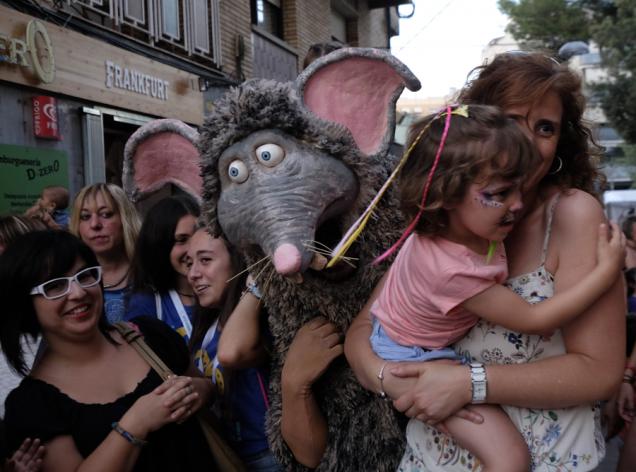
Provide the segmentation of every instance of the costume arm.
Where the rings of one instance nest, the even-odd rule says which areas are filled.
[[[557,329],[585,311],[595,301],[610,288],[619,276],[624,262],[624,236],[616,224],[612,223],[612,237],[608,242],[607,224],[600,225],[597,246],[598,262],[594,268],[577,282],[552,297],[537,304],[530,304],[517,294],[501,285],[495,285],[461,303],[464,308],[482,318],[511,330],[532,334],[538,334]]]

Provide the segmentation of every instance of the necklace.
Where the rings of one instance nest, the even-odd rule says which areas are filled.
[[[124,281],[128,276],[130,268],[128,268],[128,269],[124,274],[122,278],[115,283],[113,284],[104,284],[103,287],[105,289],[116,287],[123,283]]]

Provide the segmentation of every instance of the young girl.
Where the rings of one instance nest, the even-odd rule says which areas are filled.
[[[253,284],[246,284],[247,273],[243,270],[244,264],[236,252],[222,239],[212,237],[205,228],[198,228],[192,235],[188,249],[188,280],[197,297],[198,303],[193,320],[193,328],[190,346],[196,365],[205,376],[211,378],[218,401],[217,405],[225,427],[225,435],[250,471],[263,472],[278,472],[282,470],[270,450],[265,433],[265,416],[269,403],[267,394],[269,379],[268,358],[263,340],[266,330],[265,323],[266,317],[260,310],[260,294]]]
[[[149,210],[142,225],[136,245],[131,271],[132,285],[131,294],[128,299],[124,319],[128,321],[137,316],[146,315],[155,317],[167,324],[176,331],[188,342],[192,335],[192,320],[195,296],[187,280],[187,258],[188,242],[194,231],[196,220],[200,212],[198,203],[190,195],[182,194],[161,199]]]
[[[501,242],[511,230],[521,207],[521,181],[537,164],[535,151],[518,126],[493,107],[473,105],[469,107],[449,108],[443,113],[428,116],[413,126],[410,136],[412,151],[400,174],[402,211],[414,220],[402,238],[408,237],[390,269],[380,295],[371,308],[374,320],[371,342],[374,351],[387,361],[416,361],[458,357],[448,346],[460,339],[481,318],[519,332],[549,334],[582,312],[610,287],[619,273],[624,257],[624,238],[613,223],[609,242],[606,225],[601,225],[597,250],[598,266],[574,287],[536,305],[530,305],[514,292],[500,285],[507,277],[506,257]],[[452,417],[444,424],[456,441],[476,455],[487,470],[529,470],[528,447],[501,409],[491,406],[481,406],[476,409],[484,418],[483,425]],[[470,364],[474,403],[483,403],[487,395],[483,364]],[[382,386],[385,363],[378,374]]]

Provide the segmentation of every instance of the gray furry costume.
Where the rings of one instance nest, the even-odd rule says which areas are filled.
[[[274,341],[270,390],[270,406],[266,426],[271,447],[286,470],[304,470],[303,466],[296,462],[281,436],[281,370],[289,347],[300,326],[321,314],[345,332],[368,298],[387,265],[371,266],[371,261],[396,241],[404,225],[392,192],[385,196],[361,237],[347,255],[358,258],[354,270],[342,263],[333,269],[315,270],[310,268],[313,252],[306,247],[309,239],[332,247],[363,211],[387,177],[396,160],[387,154],[393,134],[395,116],[394,105],[404,86],[419,89],[419,82],[402,63],[381,50],[348,48],[336,51],[316,61],[293,83],[251,80],[229,91],[203,125],[199,146],[202,162],[204,215],[212,234],[226,238],[251,265],[267,255],[272,257],[274,268],[266,268],[258,280]],[[360,386],[343,356],[335,360],[313,388],[315,398],[328,423],[328,445],[317,471],[394,471],[403,452],[404,436],[391,405]],[[251,274],[260,273],[260,265]]]

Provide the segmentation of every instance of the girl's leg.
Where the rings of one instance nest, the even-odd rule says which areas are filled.
[[[451,417],[444,421],[444,424],[457,443],[475,455],[483,465],[485,472],[526,472],[530,470],[530,458],[528,448],[521,435],[501,408],[493,405],[474,405],[469,407],[484,417],[483,424],[476,424],[458,417]]]

